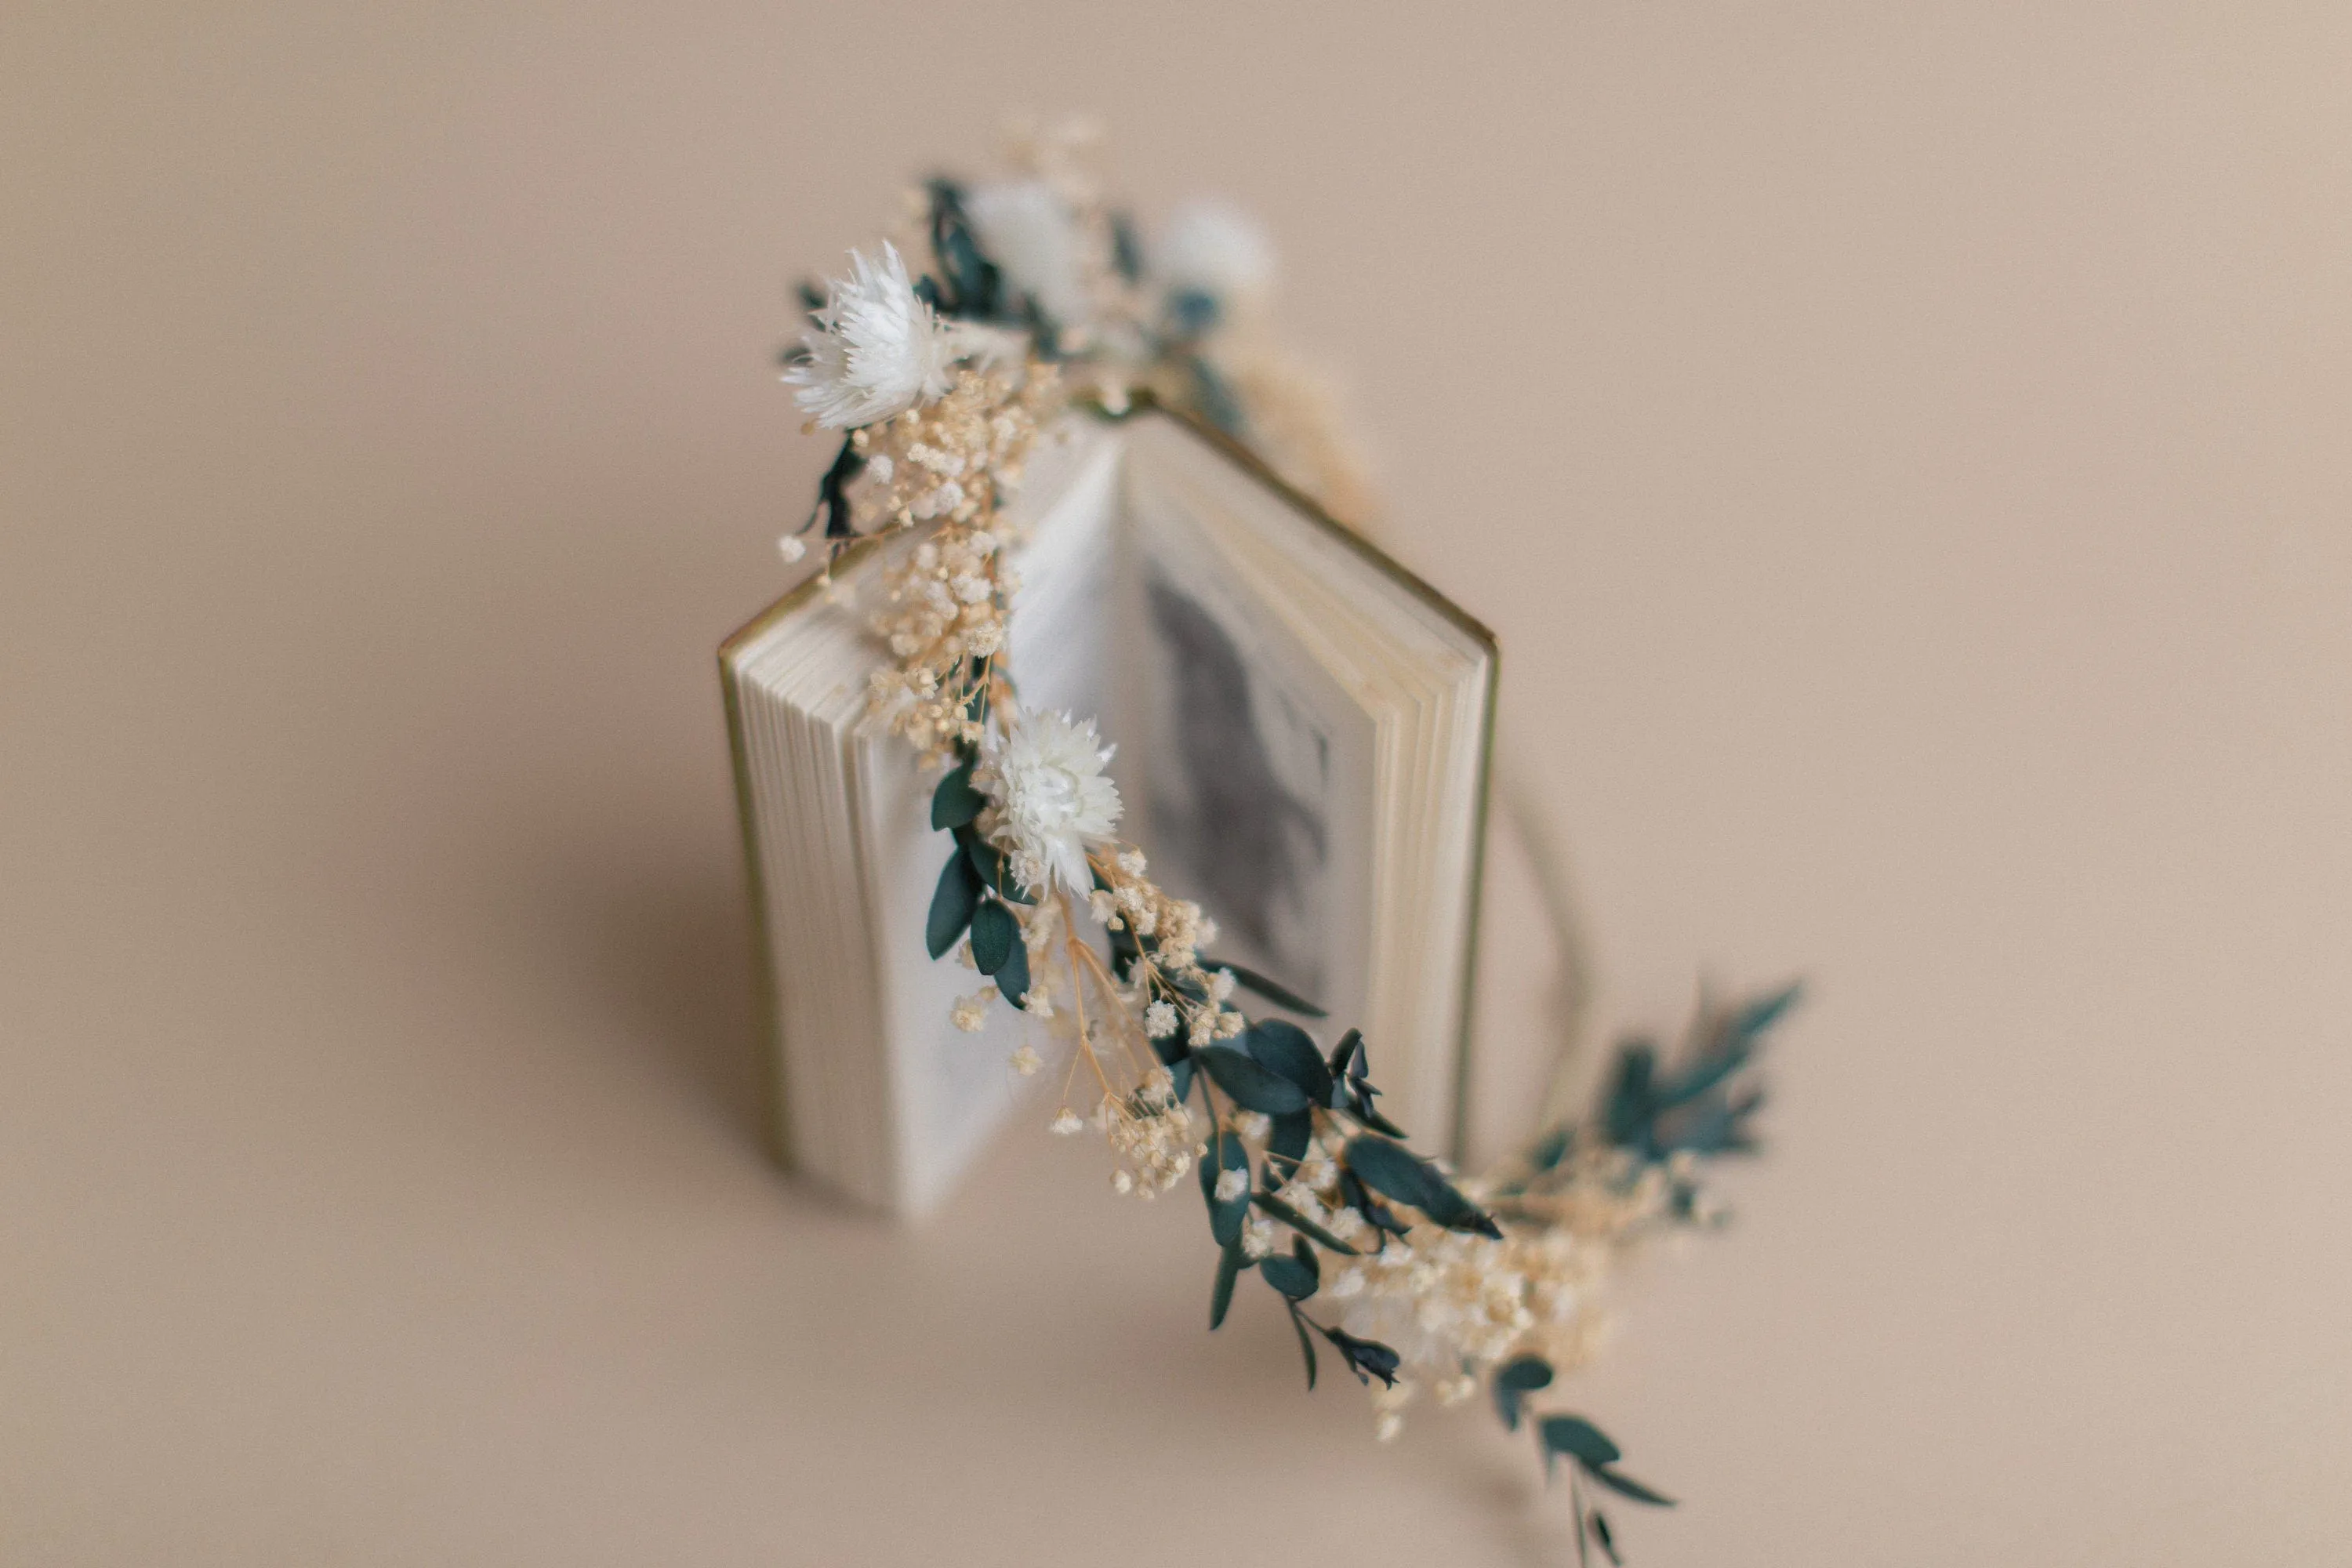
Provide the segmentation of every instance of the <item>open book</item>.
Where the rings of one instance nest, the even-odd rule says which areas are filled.
[[[1172,895],[1198,900],[1221,930],[1208,954],[1266,976],[1328,1010],[1328,1022],[1300,1019],[1321,1037],[1360,1026],[1391,1118],[1433,1152],[1458,1145],[1497,648],[1486,629],[1221,438],[1149,407],[1122,419],[1073,415],[1043,436],[1009,521],[1026,534],[1012,623],[1013,673],[1024,704],[1097,717],[1127,810],[1121,826]],[[954,1029],[949,1008],[978,977],[925,951],[925,919],[949,839],[928,826],[932,780],[866,710],[867,676],[881,658],[862,596],[888,552],[913,548],[919,530],[859,542],[836,563],[835,599],[807,583],[729,639],[719,650],[761,966],[773,1124],[779,1154],[813,1178],[877,1208],[917,1214],[940,1199],[1018,1097],[1008,1058],[1022,1032],[1048,1026],[999,1008],[980,1036]]]

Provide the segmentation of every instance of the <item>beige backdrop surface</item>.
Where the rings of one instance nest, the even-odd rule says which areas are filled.
[[[1286,254],[1286,317],[1355,384],[1406,554],[1504,635],[1507,721],[1569,830],[1615,1022],[1670,1023],[1696,975],[1814,983],[1776,1058],[1770,1155],[1738,1178],[1730,1235],[1642,1269],[1613,1356],[1573,1393],[1685,1507],[1620,1521],[1638,1564],[2327,1564],[2352,1561],[2352,27],[2342,6],[1547,4],[1519,7],[129,6],[18,1],[0,9],[0,1562],[20,1564],[1524,1563],[1560,1560],[1558,1510],[1490,1422],[1430,1419],[1381,1448],[1352,1386],[1298,1391],[1287,1330],[1257,1303],[1212,1340],[1197,1213],[1113,1202],[1096,1151],[1016,1132],[936,1226],[900,1233],[849,1218],[770,1173],[749,1130],[747,963],[711,647],[777,585],[772,544],[821,466],[771,376],[792,279],[874,232],[904,174],[976,159],[1006,105],[1099,111],[1143,207],[1219,189],[1265,213]]]

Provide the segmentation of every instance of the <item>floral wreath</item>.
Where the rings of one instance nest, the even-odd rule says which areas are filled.
[[[1391,1441],[1419,1391],[1452,1405],[1486,1392],[1505,1427],[1531,1432],[1548,1476],[1567,1461],[1580,1557],[1618,1550],[1599,1491],[1658,1507],[1672,1500],[1619,1469],[1619,1447],[1583,1415],[1534,1407],[1559,1376],[1591,1361],[1603,1332],[1600,1291],[1615,1261],[1644,1238],[1723,1219],[1699,1178],[1707,1159],[1750,1150],[1761,1090],[1738,1079],[1797,988],[1702,1008],[1671,1063],[1644,1039],[1621,1046],[1594,1112],[1555,1127],[1515,1160],[1475,1181],[1414,1152],[1378,1106],[1367,1041],[1349,1028],[1326,1050],[1299,1025],[1244,1011],[1243,992],[1311,1019],[1325,1012],[1274,979],[1209,956],[1214,921],[1152,879],[1143,853],[1116,837],[1123,805],[1093,719],[1024,708],[1005,668],[1019,530],[1003,517],[1042,425],[1076,405],[1122,412],[1139,394],[1233,437],[1336,514],[1360,524],[1370,496],[1320,384],[1263,331],[1273,251],[1249,219],[1217,204],[1180,208],[1149,247],[1091,174],[1089,131],[1014,132],[1007,177],[977,185],[939,176],[908,195],[906,231],[822,289],[801,286],[807,325],[783,363],[808,429],[845,433],[808,521],[780,543],[793,563],[817,530],[829,595],[833,561],[859,537],[904,530],[920,536],[885,573],[876,627],[889,656],[871,675],[871,710],[939,770],[929,824],[951,837],[924,933],[935,961],[951,953],[987,982],[952,1005],[954,1026],[976,1033],[1001,999],[1068,1058],[1051,1131],[1106,1138],[1116,1193],[1150,1199],[1194,1178],[1217,1251],[1208,1326],[1223,1323],[1242,1276],[1254,1271],[1287,1313],[1313,1389],[1320,1343],[1374,1394],[1376,1436]],[[1046,1065],[1034,1042],[1020,1045],[1011,1065],[1026,1077]]]

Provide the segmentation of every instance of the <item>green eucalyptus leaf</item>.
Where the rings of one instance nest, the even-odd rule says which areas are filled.
[[[1001,901],[986,901],[972,914],[971,929],[973,956],[978,971],[984,975],[993,975],[1006,963],[1013,948],[1022,944],[1019,919]]]
[[[1633,1500],[1658,1507],[1675,1507],[1675,1500],[1619,1472],[1599,1467],[1589,1467],[1587,1472],[1592,1479],[1622,1495]]]
[[[1522,1394],[1537,1391],[1551,1385],[1555,1376],[1554,1369],[1545,1359],[1534,1355],[1521,1355],[1506,1363],[1495,1373],[1495,1381],[1497,1386],[1508,1387]]]
[[[1748,1004],[1734,1016],[1732,1027],[1738,1035],[1751,1037],[1765,1032],[1801,999],[1803,988],[1801,982],[1793,982],[1776,993],[1769,994]]]
[[[941,778],[933,795],[930,810],[930,825],[934,830],[950,829],[973,821],[987,804],[987,798],[973,786],[971,780],[976,762],[968,760]]]
[[[1210,1153],[1198,1163],[1200,1180],[1210,1215],[1213,1238],[1222,1247],[1237,1244],[1250,1205],[1247,1179],[1248,1155],[1244,1142],[1234,1132],[1220,1131],[1212,1137]],[[1245,1175],[1242,1194],[1232,1200],[1219,1200],[1214,1194],[1218,1177],[1226,1171],[1240,1171]]]
[[[994,847],[985,842],[970,825],[966,824],[954,829],[956,839],[963,848],[973,869],[986,887],[1009,902],[1031,904],[1036,900],[1011,876],[1008,858]]]
[[[1141,946],[1131,929],[1122,921],[1120,928],[1106,932],[1114,973],[1122,982],[1130,979],[1132,969],[1141,955]],[[1103,879],[1098,876],[1095,879],[1099,885]]]
[[[1362,1036],[1360,1030],[1351,1027],[1338,1040],[1328,1059],[1328,1070],[1334,1079],[1349,1077],[1355,1071],[1354,1063],[1362,1051]]]
[[[1747,1065],[1753,1056],[1751,1047],[1742,1043],[1715,1056],[1693,1064],[1685,1072],[1662,1082],[1655,1095],[1655,1104],[1661,1111],[1697,1100]]]
[[[1251,1200],[1264,1212],[1305,1235],[1329,1250],[1347,1256],[1360,1256],[1357,1248],[1340,1240],[1328,1229],[1307,1219],[1289,1205],[1269,1194],[1258,1193]]]
[[[1613,1534],[1606,1518],[1597,1508],[1589,1512],[1588,1522],[1594,1539],[1600,1545],[1612,1564],[1618,1568],[1622,1568],[1622,1560],[1614,1542]]]
[[[1538,1426],[1541,1439],[1549,1452],[1572,1457],[1589,1467],[1606,1466],[1622,1456],[1616,1445],[1590,1422],[1575,1415],[1557,1415],[1543,1417]]]
[[[1272,1118],[1266,1150],[1269,1156],[1265,1175],[1268,1184],[1278,1187],[1304,1159],[1313,1137],[1313,1121],[1311,1110],[1301,1110]],[[1273,1160],[1284,1162],[1278,1173],[1275,1167]]]
[[[1659,1141],[1658,1155],[1685,1150],[1703,1155],[1751,1151],[1757,1146],[1745,1123],[1765,1101],[1763,1089],[1751,1086],[1738,1096],[1702,1104],[1696,1110],[1676,1119],[1672,1132]]]
[[[1023,999],[1031,988],[1032,984],[1026,946],[1016,939],[1012,944],[1003,963],[993,973],[993,977],[1004,999],[1017,1008],[1024,1006]]]
[[[1239,964],[1203,956],[1199,959],[1200,967],[1210,973],[1221,969],[1232,972],[1237,984],[1286,1010],[1317,1018],[1328,1016],[1327,1011],[1292,990],[1264,975]]]
[[[1419,1210],[1437,1225],[1452,1229],[1499,1234],[1492,1220],[1452,1186],[1434,1168],[1399,1143],[1368,1132],[1349,1141],[1345,1155],[1348,1167],[1370,1188],[1391,1199]]]
[[[1652,1091],[1656,1058],[1655,1047],[1651,1042],[1636,1039],[1621,1047],[1610,1088],[1605,1096],[1603,1120],[1611,1144],[1621,1147],[1641,1147],[1648,1142],[1655,1111]]]
[[[1258,1063],[1297,1086],[1308,1103],[1321,1102],[1328,1097],[1333,1079],[1311,1037],[1296,1025],[1278,1019],[1266,1019],[1250,1025],[1243,1037],[1248,1052]]]
[[[1221,1089],[1244,1109],[1275,1116],[1306,1110],[1307,1098],[1297,1086],[1271,1071],[1248,1055],[1229,1047],[1205,1047],[1194,1051],[1194,1058]]]
[[[1524,1405],[1524,1394],[1496,1383],[1491,1390],[1498,1418],[1508,1431],[1515,1432],[1519,1429]]]
[[[1540,1357],[1524,1354],[1498,1368],[1493,1377],[1492,1393],[1498,1416],[1508,1430],[1517,1431],[1520,1425],[1526,1394],[1549,1386],[1553,1379],[1553,1368]]]
[[[1220,1327],[1229,1310],[1238,1275],[1251,1265],[1243,1254],[1237,1238],[1222,1248],[1213,1292],[1210,1327],[1213,1331]]]
[[[982,900],[982,880],[964,855],[956,854],[948,861],[940,877],[927,919],[926,942],[930,957],[937,959],[947,953],[961,937]]]
[[[1000,307],[1002,275],[996,264],[987,257],[972,232],[962,202],[961,187],[950,179],[936,177],[928,184],[930,199],[930,237],[934,255],[951,295],[943,303],[948,312],[961,317],[984,319],[995,315]]]
[[[1360,1339],[1338,1328],[1317,1325],[1318,1331],[1344,1357],[1350,1370],[1366,1384],[1376,1376],[1386,1385],[1393,1385],[1401,1358],[1393,1349],[1380,1342]]]
[[[1275,1289],[1290,1300],[1303,1300],[1316,1293],[1318,1281],[1315,1272],[1293,1258],[1277,1255],[1264,1258],[1258,1265],[1261,1276]]]
[[[1373,1198],[1361,1181],[1342,1164],[1339,1180],[1342,1206],[1353,1209],[1378,1231],[1394,1234],[1402,1237],[1410,1229],[1390,1209]]]
[[[1305,1361],[1307,1390],[1311,1393],[1316,1386],[1317,1375],[1317,1358],[1312,1341],[1301,1315],[1293,1308],[1289,1316]]]

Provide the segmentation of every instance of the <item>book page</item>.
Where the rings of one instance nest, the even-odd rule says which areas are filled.
[[[1370,928],[1368,870],[1373,859],[1374,721],[1291,637],[1190,511],[1198,500],[1131,468],[1119,567],[1126,655],[1120,668],[1120,728],[1137,752],[1129,775],[1140,781],[1130,809],[1163,887],[1198,900],[1222,929],[1213,955],[1248,965],[1344,1016],[1362,1005]]]

